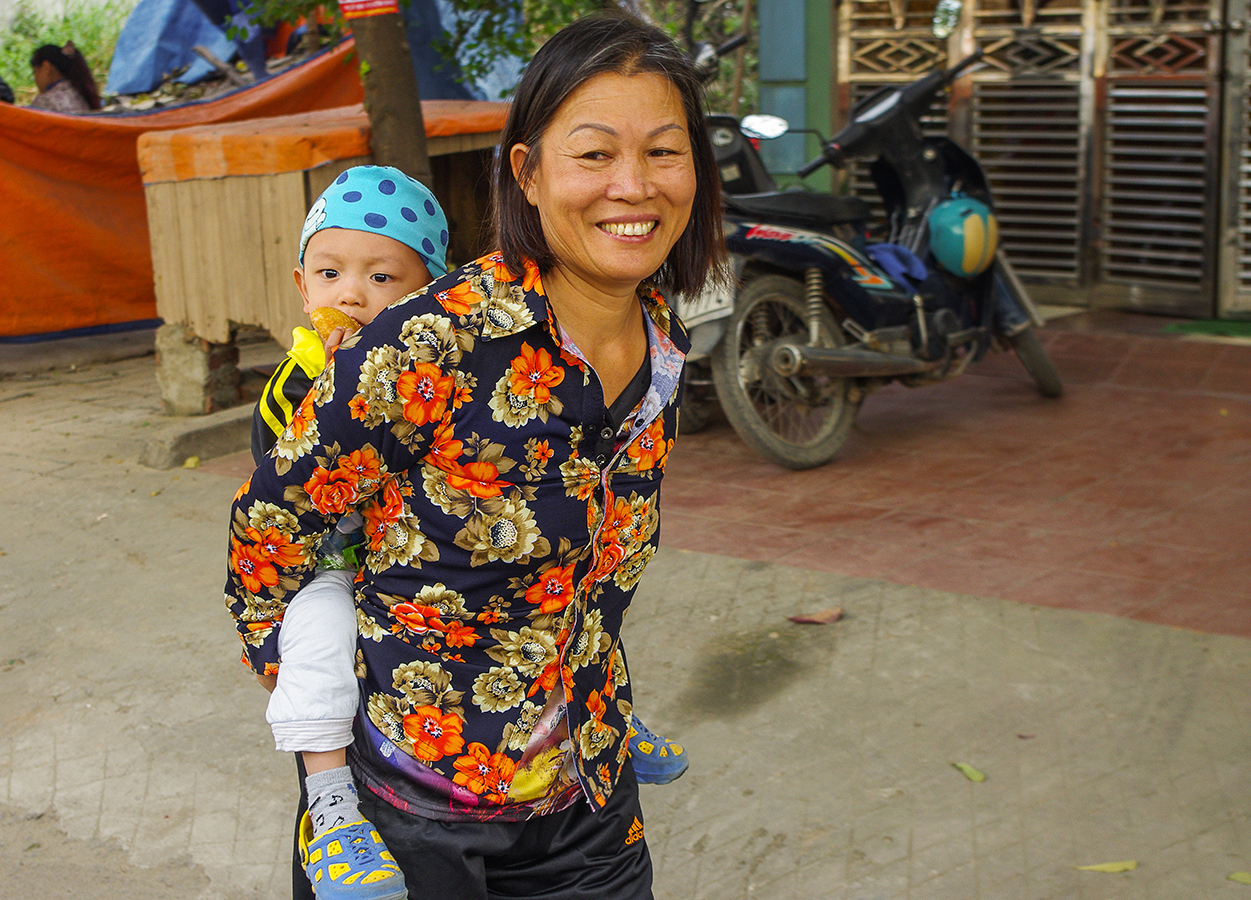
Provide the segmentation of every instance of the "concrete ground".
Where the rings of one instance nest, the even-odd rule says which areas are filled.
[[[644,579],[627,631],[638,709],[652,727],[684,741],[693,768],[675,784],[642,789],[658,897],[875,900],[1251,898],[1251,888],[1227,879],[1251,868],[1251,645],[1240,632],[1247,594],[1202,578],[1245,552],[1247,523],[1224,495],[1246,500],[1247,482],[1201,492],[1216,506],[1191,508],[1195,496],[1165,499],[1194,519],[1143,507],[1143,492],[1095,487],[1109,476],[1100,421],[1124,421],[1121,436],[1151,434],[1149,404],[1184,389],[1181,406],[1212,410],[1224,437],[1203,444],[1245,477],[1251,386],[1206,383],[1228,348],[1212,343],[1204,375],[1181,387],[1116,384],[1116,367],[1099,379],[1078,355],[1055,354],[1074,391],[1042,416],[1071,470],[1095,459],[1099,478],[1043,482],[1048,502],[1080,514],[1108,506],[1169,536],[1165,542],[1142,539],[1111,573],[1098,527],[1085,523],[1087,549],[1105,562],[1055,556],[1067,524],[1057,512],[1033,529],[1018,510],[998,523],[984,519],[989,488],[951,477],[954,433],[970,444],[992,433],[982,409],[1021,429],[1029,421],[1015,370],[995,364],[936,389],[870,398],[845,455],[820,471],[798,475],[756,465],[724,425],[689,439],[674,453],[663,548]],[[295,779],[290,758],[274,752],[263,716],[265,696],[238,662],[237,639],[222,602],[226,507],[247,468],[244,454],[213,459],[197,469],[150,470],[135,463],[161,421],[151,357],[11,374],[0,380],[0,481],[6,520],[0,535],[0,897],[274,899],[286,896]],[[901,522],[906,501],[891,486],[913,477],[928,448],[945,447],[950,508]],[[1040,548],[1028,579],[1008,577],[1025,559],[969,552],[968,540],[995,526],[1023,528]],[[749,489],[775,498],[754,517],[699,499]],[[1159,585],[1161,591],[1117,607],[1102,574]],[[1221,606],[1232,611],[1173,628],[1159,611],[1191,602]],[[1185,525],[1219,509],[1208,553],[1186,553]],[[1020,447],[992,440],[979,455],[983,465],[1020,465]],[[1193,345],[1160,341],[1148,355],[1176,373]],[[847,615],[832,625],[794,625],[785,617],[839,605]],[[838,500],[838,515],[793,518],[826,492]],[[1209,458],[1186,469],[1186,479],[1227,477]],[[959,583],[945,556],[971,560],[965,572],[1000,572]],[[1119,874],[1077,870],[1077,866],[1133,860],[1138,867]],[[849,539],[877,549],[870,559],[835,552]],[[1166,477],[1146,474],[1115,473],[1155,490]],[[951,764],[974,765],[987,779],[973,783]],[[1068,565],[1086,580],[1054,580]],[[1147,566],[1166,550],[1171,566]],[[1166,462],[1177,440],[1151,458]]]

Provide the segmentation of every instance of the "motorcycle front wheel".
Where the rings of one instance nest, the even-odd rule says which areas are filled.
[[[860,404],[852,399],[852,380],[820,374],[783,377],[769,365],[769,357],[780,339],[786,338],[802,344],[809,343],[803,284],[793,278],[767,274],[750,280],[739,294],[724,337],[712,354],[713,379],[723,411],[739,436],[760,455],[784,468],[805,469],[826,463],[844,446]],[[832,313],[824,307],[819,322],[820,346],[833,347],[845,345],[842,332]]]
[[[1034,381],[1040,393],[1046,398],[1057,398],[1063,395],[1063,385],[1058,372],[1042,345],[1032,327],[1027,327],[1007,340]]]

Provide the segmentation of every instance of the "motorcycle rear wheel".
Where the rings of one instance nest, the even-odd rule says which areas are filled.
[[[1058,372],[1046,352],[1032,327],[1027,327],[1007,340],[1036,384],[1040,393],[1046,398],[1057,398],[1063,395],[1063,385]]]
[[[797,470],[811,468],[829,461],[846,443],[860,403],[852,400],[852,379],[823,375],[781,376],[768,365],[767,356],[780,337],[807,344],[808,329],[803,285],[794,279],[776,275],[763,275],[749,281],[739,294],[724,337],[712,354],[713,377],[722,409],[739,436],[760,455],[781,466]],[[841,329],[828,308],[823,309],[819,324],[821,346],[834,347],[845,345]]]

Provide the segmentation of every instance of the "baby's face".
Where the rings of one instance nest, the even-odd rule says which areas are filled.
[[[326,228],[314,234],[306,246],[303,267],[295,269],[294,276],[304,300],[304,313],[320,307],[334,307],[366,325],[390,304],[429,283],[432,279],[421,257],[410,247],[391,238],[368,232],[336,228]]]

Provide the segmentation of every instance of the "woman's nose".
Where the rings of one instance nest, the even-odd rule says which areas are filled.
[[[609,199],[619,199],[631,202],[640,202],[654,195],[655,187],[645,162],[624,157],[614,169],[613,177],[607,193]]]

